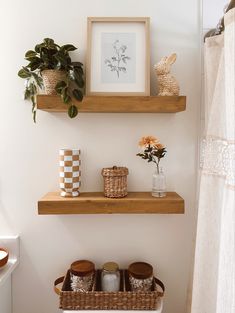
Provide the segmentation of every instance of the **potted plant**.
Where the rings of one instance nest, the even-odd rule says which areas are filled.
[[[72,62],[70,57],[69,52],[76,50],[77,48],[70,44],[60,46],[54,42],[54,40],[49,38],[45,38],[42,43],[36,45],[34,50],[30,50],[25,53],[25,58],[29,63],[25,66],[18,72],[18,76],[26,80],[25,85],[24,99],[31,100],[33,117],[34,123],[36,116],[36,95],[38,94],[39,90],[44,88],[46,94],[53,95],[51,94],[56,94],[60,95],[64,103],[68,104],[68,115],[72,118],[76,116],[78,112],[76,105],[74,105],[72,98],[74,97],[77,101],[82,101],[84,92],[83,65],[81,62]]]
[[[142,137],[140,141],[139,140],[139,145],[142,150],[141,152],[136,155],[147,161],[148,163],[153,162],[156,166],[153,176],[152,187],[152,196],[157,197],[162,197],[166,196],[166,187],[165,176],[162,170],[159,165],[161,160],[165,155],[167,151],[166,150],[165,146],[161,144],[157,138],[153,136],[145,136],[147,137]]]

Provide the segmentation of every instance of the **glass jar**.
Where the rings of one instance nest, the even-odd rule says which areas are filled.
[[[120,273],[119,268],[117,263],[113,262],[108,262],[103,265],[103,267],[101,277],[101,285],[102,291],[111,292],[118,292],[120,289]]]
[[[91,261],[85,260],[80,260],[72,263],[70,269],[70,284],[72,291],[81,292],[91,291],[92,287],[94,280],[95,265]]]
[[[143,262],[135,262],[130,265],[128,269],[129,278],[129,282],[131,287],[131,290],[135,292],[144,292],[151,291],[152,286],[153,282],[153,268],[150,264]]]
[[[165,176],[161,167],[160,169],[157,167],[154,172],[153,176],[152,187],[152,196],[155,197],[165,197],[166,195],[166,181]]]

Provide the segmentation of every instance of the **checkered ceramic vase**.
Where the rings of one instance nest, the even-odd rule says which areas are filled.
[[[79,190],[81,182],[80,181],[80,150],[78,149],[61,149],[60,152],[60,182],[61,196],[66,197],[75,197],[79,196]]]

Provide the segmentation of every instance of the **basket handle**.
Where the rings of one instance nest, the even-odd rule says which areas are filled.
[[[58,287],[57,286],[64,281],[65,276],[62,276],[58,278],[54,281],[54,290],[56,294],[60,295],[61,291],[62,290]]]
[[[162,281],[158,279],[155,277],[154,280],[155,278],[155,283],[161,287],[162,291],[163,292],[158,292],[158,296],[161,297],[163,297],[165,292],[165,287]]]

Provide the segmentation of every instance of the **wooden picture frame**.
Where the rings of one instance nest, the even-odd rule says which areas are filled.
[[[99,95],[104,96],[150,96],[150,17],[87,17],[87,50],[86,73],[86,94],[90,96],[95,96]]]

